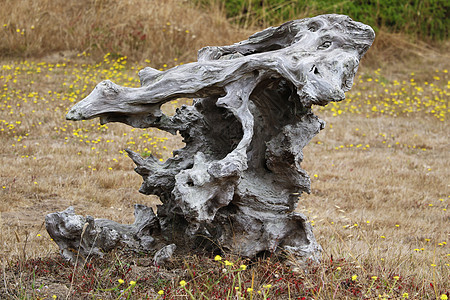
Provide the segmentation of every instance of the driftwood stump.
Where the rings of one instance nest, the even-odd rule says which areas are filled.
[[[152,156],[144,159],[138,153],[126,150],[137,166],[135,170],[144,178],[140,193],[158,195],[164,205],[158,206],[156,215],[148,207],[136,206],[136,222],[132,225],[123,225],[108,221],[78,216],[71,209],[48,215],[46,221],[48,232],[60,247],[63,255],[73,261],[75,252],[85,257],[90,254],[100,254],[120,244],[125,244],[134,249],[156,251],[165,245],[174,244],[182,248],[224,249],[246,257],[254,257],[262,253],[286,251],[302,261],[309,259],[318,260],[321,249],[313,234],[311,225],[303,214],[295,211],[301,192],[310,192],[310,178],[300,165],[303,159],[302,149],[326,124],[311,112],[311,105],[326,105],[330,102],[344,100],[344,93],[350,89],[361,58],[374,41],[374,31],[368,26],[341,15],[323,15],[317,17],[291,21],[277,27],[272,27],[252,35],[249,39],[229,46],[204,48],[199,51],[198,62],[178,66],[163,72],[147,67],[139,72],[141,88],[122,87],[109,81],[100,82],[92,93],[72,108],[67,115],[67,119],[76,121],[99,117],[102,124],[110,122],[121,122],[138,128],[155,127],[174,134],[180,133],[186,144],[184,148],[174,151],[174,156],[162,163]],[[160,109],[162,104],[180,97],[195,98],[193,106],[181,106],[174,116],[165,116]],[[173,253],[175,245],[162,249],[164,253]],[[166,258],[161,256],[154,259],[163,262]]]

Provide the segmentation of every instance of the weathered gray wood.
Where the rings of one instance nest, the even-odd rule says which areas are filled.
[[[368,26],[341,15],[323,15],[317,17],[293,21],[255,34],[247,40],[229,46],[204,48],[200,50],[198,62],[182,65],[163,72],[147,67],[140,72],[141,88],[122,87],[109,81],[100,82],[90,95],[74,106],[66,115],[69,120],[81,120],[99,117],[102,123],[121,122],[139,128],[156,127],[174,134],[180,132],[187,146],[174,152],[175,156],[162,163],[153,157],[142,158],[139,154],[126,150],[137,166],[136,171],[145,179],[139,192],[158,195],[163,203],[158,209],[157,216],[161,231],[150,236],[159,241],[176,244],[178,249],[197,247],[219,247],[247,257],[252,257],[261,253],[286,251],[303,259],[318,259],[321,249],[314,237],[311,226],[304,215],[295,211],[300,193],[310,191],[310,178],[301,167],[303,157],[302,148],[326,125],[311,112],[311,105],[326,105],[332,101],[342,101],[351,86],[361,58],[373,42],[375,32]],[[193,106],[183,106],[172,116],[165,116],[160,109],[161,105],[179,97],[196,98]],[[64,223],[64,217],[77,218],[66,213],[59,220]],[[67,246],[53,237],[63,250]],[[148,249],[157,250],[148,243]]]
[[[159,266],[163,265],[169,261],[172,257],[176,248],[176,246],[175,244],[172,244],[165,246],[156,252],[153,259],[155,266]]]
[[[73,262],[78,261],[83,261],[89,256],[103,256],[103,252],[106,252],[120,246],[127,246],[132,249],[137,250],[146,250],[157,244],[151,234],[158,233],[160,229],[158,220],[152,209],[143,205],[135,204],[135,220],[134,224],[128,225],[120,224],[110,220],[102,219],[95,219],[90,216],[85,217],[75,214],[74,208],[70,207],[61,212],[52,213],[47,215],[45,221],[47,231],[60,248],[61,254],[63,257]]]

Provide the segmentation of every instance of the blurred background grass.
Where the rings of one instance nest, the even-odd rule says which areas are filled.
[[[338,1],[320,0],[307,1],[303,0],[293,0],[289,1],[277,0],[233,0],[229,1],[222,1],[226,16],[241,26],[257,25],[265,27],[269,25],[300,17],[309,17],[319,14],[334,13],[347,15],[354,19],[372,26],[377,31],[382,30],[395,33],[404,33],[416,38],[428,41],[443,40],[448,39],[448,29],[450,24],[449,11],[449,1],[443,0],[414,0],[408,1],[386,0],[367,1],[359,0],[342,0]],[[207,8],[212,0],[198,0],[199,3],[203,3]]]
[[[389,0],[367,1],[338,1],[316,0],[312,1],[296,0],[289,1],[275,0],[232,0],[228,1],[208,0],[169,0],[165,1],[147,0],[87,0],[73,1],[51,0],[32,1],[26,0],[0,0],[1,9],[0,14],[1,25],[0,34],[0,58],[15,57],[27,58],[34,57],[39,58],[55,53],[66,56],[75,53],[89,53],[94,61],[101,61],[108,52],[114,57],[127,56],[129,60],[138,61],[150,60],[156,65],[162,65],[175,58],[181,61],[192,61],[196,59],[196,51],[205,45],[221,45],[242,40],[252,33],[269,26],[276,26],[288,20],[303,18],[325,13],[336,13],[349,15],[355,20],[371,25],[377,31],[377,38],[366,60],[371,64],[379,63],[377,57],[382,56],[387,63],[423,55],[428,51],[445,51],[448,39],[449,19],[449,2],[445,0],[422,0],[400,1]]]

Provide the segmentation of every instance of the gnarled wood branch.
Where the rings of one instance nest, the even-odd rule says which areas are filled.
[[[189,247],[220,247],[244,256],[252,257],[266,251],[274,252],[287,251],[303,259],[317,259],[321,249],[314,237],[311,226],[304,215],[295,211],[299,194],[310,191],[310,178],[301,167],[303,147],[324,127],[324,123],[311,112],[311,105],[326,105],[332,101],[342,101],[350,88],[360,60],[374,40],[374,32],[370,27],[340,15],[325,15],[294,21],[255,34],[247,40],[229,46],[204,48],[200,50],[198,62],[178,66],[163,72],[148,67],[139,72],[141,88],[122,87],[109,81],[100,82],[90,95],[74,106],[67,114],[67,119],[75,121],[99,117],[102,123],[121,122],[139,128],[156,127],[174,134],[179,131],[187,146],[174,152],[175,156],[162,163],[153,157],[142,158],[139,154],[126,150],[137,166],[136,171],[145,179],[139,192],[158,195],[163,203],[156,212],[161,231],[153,238],[176,244],[178,249]],[[196,98],[193,106],[183,106],[172,116],[165,116],[160,109],[161,105],[179,97]],[[74,217],[70,212],[63,212],[57,223],[71,222]],[[62,249],[68,248],[68,241],[58,242],[51,226],[49,232]],[[90,241],[93,248],[97,245],[95,241],[83,239],[70,246],[75,248]],[[75,233],[69,230],[66,235],[79,235],[79,227]],[[48,217],[48,224],[52,224],[52,217]],[[140,247],[142,243],[132,242]]]

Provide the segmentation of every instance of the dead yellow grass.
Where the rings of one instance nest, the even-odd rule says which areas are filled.
[[[190,1],[176,0],[161,1],[131,0],[124,1],[110,0],[51,1],[47,0],[38,1],[22,0],[12,1],[0,0],[0,27],[0,57],[45,57],[46,61],[70,57],[80,53],[88,53],[91,58],[90,62],[99,61],[106,53],[110,53],[115,57],[126,56],[135,61],[151,61],[153,65],[159,68],[165,64],[169,66],[175,65],[174,59],[186,62],[195,60],[197,50],[204,46],[229,44],[243,39],[252,33],[261,29],[250,24],[256,20],[249,19],[244,29],[233,26],[226,19],[222,5],[215,1],[208,1],[207,9],[197,6]],[[416,59],[425,60],[431,57],[435,60],[438,54],[435,48],[401,33],[392,34],[381,28],[374,43],[362,64],[387,67],[394,63],[402,62],[406,66]],[[292,18],[302,18],[312,12],[306,11]],[[279,20],[279,24],[267,24],[267,27],[280,25],[284,20]],[[440,45],[444,53],[448,46],[444,44]],[[450,59],[448,55],[444,59]]]
[[[312,177],[312,194],[301,196],[298,209],[304,211],[314,224],[315,233],[324,250],[324,258],[345,258],[354,273],[363,277],[369,264],[381,273],[385,270],[406,277],[418,279],[425,286],[431,282],[440,286],[449,286],[449,216],[448,207],[450,192],[448,184],[449,164],[447,115],[448,111],[448,71],[444,68],[436,69],[431,66],[431,70],[419,70],[414,74],[403,74],[404,80],[383,77],[383,70],[367,71],[356,79],[356,86],[347,96],[347,101],[324,108],[317,108],[317,113],[329,124],[305,149],[304,167]],[[1,243],[0,256],[3,261],[42,256],[58,250],[50,240],[43,227],[44,215],[73,205],[79,214],[87,214],[126,223],[132,222],[132,204],[137,203],[155,206],[159,199],[141,195],[137,191],[141,182],[141,177],[133,172],[133,164],[122,150],[127,147],[144,154],[151,153],[162,159],[169,157],[172,150],[183,146],[179,138],[168,136],[155,129],[139,130],[119,124],[98,125],[97,120],[74,123],[65,121],[64,116],[69,107],[86,95],[100,79],[109,78],[121,84],[133,86],[138,84],[136,72],[141,66],[127,63],[124,59],[111,60],[108,56],[98,65],[84,64],[80,58],[52,63],[30,61],[4,62],[0,74],[1,85],[0,154],[0,179]],[[168,104],[167,111],[181,103]]]
[[[206,45],[216,45],[243,38],[243,31],[238,31],[227,22],[219,7],[211,6],[208,13],[203,12],[188,1],[176,0],[159,1],[131,0],[124,1],[110,0],[85,0],[75,1],[49,0],[37,1],[21,0],[15,1],[1,0],[0,23],[0,56],[16,56],[27,57],[46,56],[52,53],[65,56],[75,53],[87,52],[97,60],[107,53],[121,56],[125,55],[135,60],[151,60],[157,66],[168,62],[168,58],[183,61],[195,60],[197,50]]]

